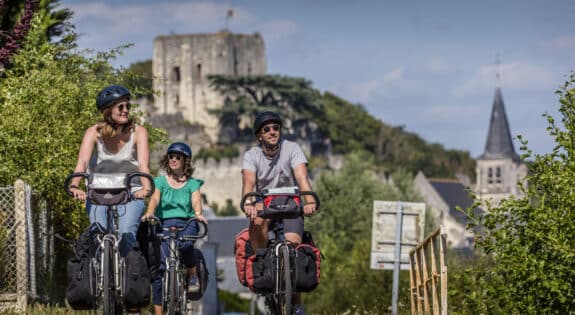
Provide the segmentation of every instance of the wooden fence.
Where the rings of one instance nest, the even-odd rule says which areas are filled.
[[[446,253],[446,241],[447,235],[442,227],[429,235],[426,239],[418,244],[415,248],[410,251],[410,259],[411,315],[424,315],[422,314],[447,315],[447,276]]]

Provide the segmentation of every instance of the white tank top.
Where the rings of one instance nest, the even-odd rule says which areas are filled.
[[[139,164],[137,158],[137,149],[134,140],[135,136],[135,132],[132,132],[128,142],[124,144],[120,150],[115,154],[110,152],[106,147],[102,137],[98,137],[96,148],[91,158],[88,168],[88,173],[126,173],[139,172]],[[132,188],[141,187],[139,177],[135,177]]]

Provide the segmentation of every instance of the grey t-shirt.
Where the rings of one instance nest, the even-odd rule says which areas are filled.
[[[272,157],[266,156],[260,146],[252,148],[246,152],[243,157],[243,162],[242,169],[248,170],[256,173],[256,191],[260,191],[266,189],[283,187],[298,186],[293,173],[293,168],[303,163],[307,164],[308,161],[298,144],[288,140],[281,140],[280,151]]]

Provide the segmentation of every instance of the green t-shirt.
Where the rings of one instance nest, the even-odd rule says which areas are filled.
[[[154,179],[155,187],[157,189],[161,192],[160,201],[155,210],[155,215],[161,219],[176,218],[188,218],[195,217],[195,213],[192,206],[191,196],[193,192],[197,191],[203,185],[204,181],[199,179],[190,178],[183,187],[176,189],[173,188],[168,184],[166,176],[159,176]]]

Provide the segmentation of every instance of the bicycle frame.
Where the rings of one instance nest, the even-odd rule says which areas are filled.
[[[164,233],[159,233],[158,236],[163,240],[167,240],[169,252],[165,259],[166,270],[165,270],[162,281],[163,291],[163,302],[166,306],[168,315],[172,315],[177,313],[184,314],[188,311],[187,306],[186,290],[185,289],[186,283],[184,280],[187,276],[187,269],[181,261],[180,251],[178,247],[179,242],[196,240],[207,236],[207,225],[203,222],[197,221],[200,226],[201,234],[193,235],[177,236],[178,232],[184,231],[195,219],[193,218],[189,219],[184,227],[178,228],[174,226],[170,227],[163,227],[160,220],[155,217],[150,220],[160,225]]]
[[[119,244],[121,240],[121,236],[118,229],[119,225],[119,217],[117,209],[118,204],[106,204],[106,215],[107,231],[103,231],[100,225],[96,224],[99,230],[105,233],[97,238],[99,243],[99,248],[93,260],[93,264],[95,268],[97,280],[97,291],[105,315],[114,314],[121,314],[123,307],[123,294],[122,290],[123,284],[124,261],[119,252]],[[136,172],[125,175],[124,189],[128,191],[131,189],[130,181],[134,177],[139,176],[148,178],[151,184],[151,189],[147,197],[149,197],[155,188],[153,179],[150,175],[143,173]],[[89,181],[91,177],[86,173],[73,173],[65,179],[64,189],[69,195],[73,195],[69,189],[70,181],[75,177],[82,177]],[[105,189],[117,190],[117,187],[102,187]],[[96,200],[90,199],[90,203],[99,204]],[[87,184],[88,190],[100,187],[91,187]]]

